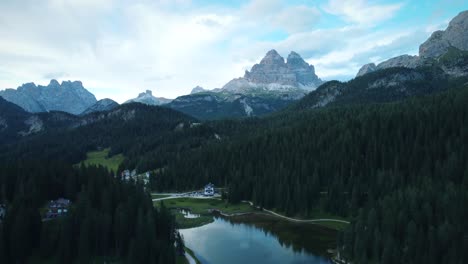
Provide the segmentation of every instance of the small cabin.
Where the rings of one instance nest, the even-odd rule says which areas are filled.
[[[48,205],[48,210],[45,216],[45,218],[49,219],[56,218],[60,216],[65,215],[68,213],[69,206],[71,205],[71,201],[67,199],[61,198],[60,198],[56,200],[51,200]]]
[[[211,183],[207,184],[204,188],[204,196],[213,196],[215,192],[214,187],[215,186]]]

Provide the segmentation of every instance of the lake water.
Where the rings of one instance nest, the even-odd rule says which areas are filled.
[[[272,217],[262,216],[245,216],[227,219],[215,216],[215,222],[199,227],[179,230],[184,237],[186,246],[193,250],[198,259],[204,264],[234,264],[267,263],[296,264],[303,263],[320,264],[331,263],[326,253],[327,249],[335,247],[336,231],[309,224],[295,224]]]

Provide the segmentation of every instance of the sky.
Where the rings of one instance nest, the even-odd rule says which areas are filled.
[[[324,80],[348,80],[354,77],[361,66],[370,62],[378,63],[392,57],[404,54],[417,55],[419,45],[427,39],[433,31],[446,28],[449,21],[460,12],[468,9],[468,1],[462,0],[389,1],[383,0],[227,0],[221,1],[195,0],[0,0],[0,89],[17,87],[29,81],[46,86],[51,79],[64,80],[81,80],[86,88],[99,98],[111,98],[121,103],[146,90],[152,90],[153,95],[171,98],[190,93],[192,88],[199,85],[207,89],[219,88],[232,79],[241,77],[271,49],[276,49],[284,58],[292,51],[296,51],[309,63],[314,65],[318,76]]]

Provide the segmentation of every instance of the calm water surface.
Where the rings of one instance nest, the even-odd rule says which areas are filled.
[[[192,249],[203,264],[238,264],[261,263],[292,263],[296,264],[303,263],[321,264],[332,263],[329,259],[319,255],[326,255],[326,249],[334,246],[334,231],[328,230],[309,224],[294,224],[269,218],[253,216],[234,220],[216,217],[214,222],[200,227],[180,230],[185,240],[186,246]]]

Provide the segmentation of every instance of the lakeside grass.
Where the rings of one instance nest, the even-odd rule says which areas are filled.
[[[86,166],[93,165],[100,165],[106,168],[115,173],[117,172],[119,166],[123,161],[125,157],[121,154],[115,155],[111,157],[108,157],[110,149],[108,148],[101,151],[92,151],[87,153],[87,159],[79,163],[78,165],[82,164]]]
[[[178,228],[183,229],[202,226],[210,223],[214,221],[213,215],[210,210],[218,210],[227,214],[246,213],[255,211],[256,209],[252,208],[248,203],[230,204],[225,201],[217,199],[174,198],[176,199],[172,199],[164,200],[163,202],[166,207],[172,210],[175,215]],[[201,215],[197,218],[185,218],[183,214],[177,210],[186,209],[191,211],[191,213]],[[161,201],[157,201],[153,204],[160,207]]]
[[[208,211],[213,209],[221,211],[227,214],[243,213],[252,212],[256,210],[247,203],[231,204],[225,201],[218,199],[212,199],[208,198],[206,199],[184,198],[178,198],[174,199],[169,199],[164,201],[165,206],[169,208],[176,208],[189,209],[192,213],[197,214],[204,214],[211,213]]]

